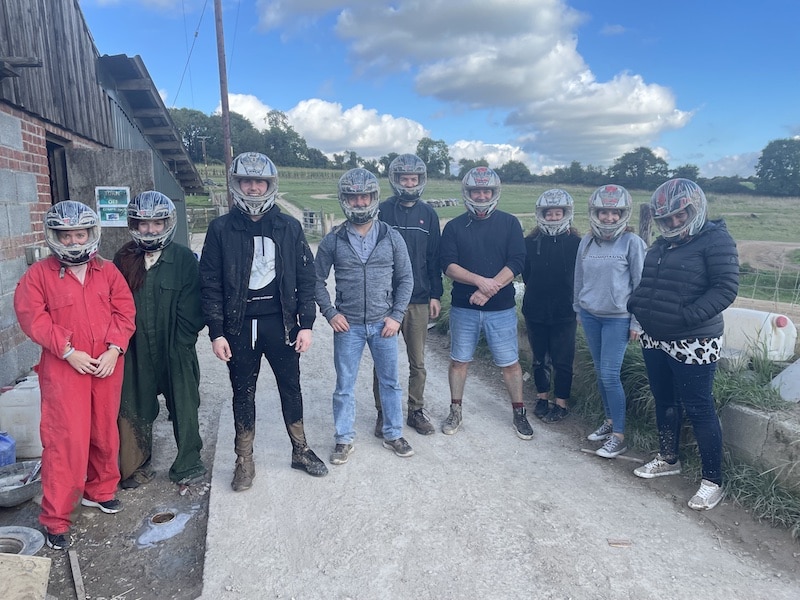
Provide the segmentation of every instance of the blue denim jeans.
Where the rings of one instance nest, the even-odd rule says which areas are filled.
[[[402,389],[399,383],[398,372],[398,340],[397,335],[385,338],[380,336],[385,323],[351,324],[348,332],[334,332],[334,361],[336,373],[336,385],[333,395],[333,412],[335,428],[335,444],[348,444],[353,442],[355,435],[354,427],[355,415],[355,385],[365,344],[369,346],[378,380],[384,422],[383,435],[385,440],[394,440],[402,436],[403,413],[402,408]]]
[[[630,318],[609,318],[599,317],[581,309],[580,319],[593,361],[606,418],[613,421],[613,433],[624,434],[626,407],[626,400],[620,376],[621,367],[629,339]]]
[[[722,485],[722,434],[712,392],[716,363],[701,365],[688,365],[678,361],[662,350],[656,349],[643,349],[643,356],[651,389],[655,400],[656,419],[659,435],[660,453],[668,460],[679,457],[680,434],[685,412],[692,426],[702,464],[702,477],[717,484]]]

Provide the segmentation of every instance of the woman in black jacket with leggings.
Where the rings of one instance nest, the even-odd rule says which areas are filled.
[[[732,304],[738,292],[739,267],[736,246],[722,221],[708,221],[706,215],[706,198],[700,187],[688,179],[673,179],[661,185],[654,193],[650,201],[651,213],[661,235],[647,252],[641,281],[628,302],[628,306],[643,328],[641,340],[650,386],[655,400],[660,452],[653,460],[633,471],[638,477],[651,478],[681,473],[678,452],[684,411],[692,425],[702,464],[702,483],[696,494],[687,503],[694,510],[710,510],[722,500],[722,435],[712,393],[713,383],[723,335],[722,311]]]

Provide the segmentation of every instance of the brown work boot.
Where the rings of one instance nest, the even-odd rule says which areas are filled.
[[[422,435],[431,435],[435,433],[435,429],[421,408],[417,410],[409,410],[407,421],[407,425],[415,430]]]
[[[255,476],[255,468],[252,456],[253,452],[254,430],[243,430],[237,431],[235,441],[235,451],[237,455],[233,480],[232,479],[231,486],[234,491],[243,491],[252,487],[252,483]]]

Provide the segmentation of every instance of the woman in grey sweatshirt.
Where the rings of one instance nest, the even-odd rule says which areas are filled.
[[[646,245],[628,226],[632,208],[632,197],[622,186],[604,185],[597,189],[589,198],[589,216],[591,232],[583,237],[578,249],[575,270],[573,307],[583,328],[593,361],[605,414],[605,422],[587,438],[592,441],[603,441],[604,445],[595,452],[606,458],[614,458],[627,450],[624,438],[626,400],[620,377],[621,368],[628,341],[637,339],[641,330],[638,323],[627,310],[628,299],[640,281]]]

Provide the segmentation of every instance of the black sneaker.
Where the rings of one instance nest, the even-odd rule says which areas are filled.
[[[123,510],[123,504],[119,500],[115,498],[102,502],[97,502],[84,497],[81,501],[81,505],[88,507],[94,507],[99,509],[106,514],[114,514]]]
[[[547,415],[550,409],[550,404],[548,398],[539,398],[534,408],[533,412],[534,416],[540,419]]]
[[[430,435],[435,433],[435,429],[429,420],[427,416],[423,413],[423,409],[419,409],[417,410],[410,410],[407,419],[407,425],[415,430],[422,435]]]
[[[527,418],[525,408],[513,408],[513,423],[515,431],[518,437],[524,440],[530,440],[533,436],[533,430]]]
[[[57,534],[53,534],[46,532],[45,540],[48,547],[55,550],[66,550],[71,546],[71,542],[66,533]]]
[[[549,411],[541,420],[545,423],[555,423],[562,420],[568,416],[569,412],[568,408],[564,407],[554,404]]]

